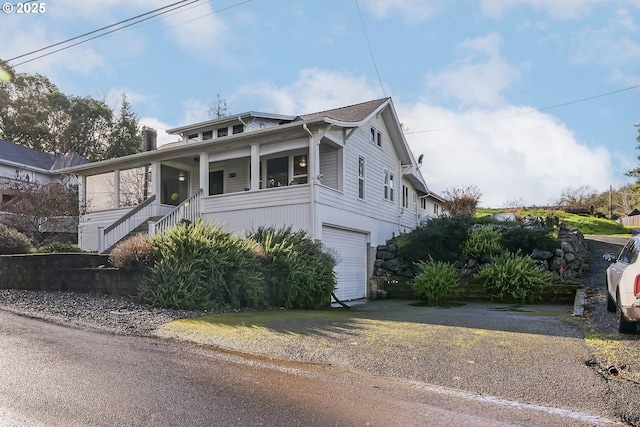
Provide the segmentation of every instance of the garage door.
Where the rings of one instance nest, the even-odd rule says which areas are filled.
[[[326,246],[335,250],[339,256],[339,261],[335,268],[337,283],[336,296],[341,300],[348,300],[366,298],[367,282],[366,234],[362,233],[354,232],[327,226],[323,226],[323,242]]]

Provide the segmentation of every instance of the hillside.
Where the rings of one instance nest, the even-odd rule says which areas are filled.
[[[558,210],[516,208],[501,209],[491,208],[478,208],[476,212],[476,217],[487,217],[494,213],[511,212],[515,213],[517,218],[522,218],[528,216],[546,218],[551,215],[557,216],[560,222],[564,222],[569,228],[576,228],[585,235],[613,235],[623,237],[629,237],[631,234],[631,229],[618,224],[616,221],[605,218],[599,218],[591,215],[573,214]]]

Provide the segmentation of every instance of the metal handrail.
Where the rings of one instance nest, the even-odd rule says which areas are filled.
[[[169,213],[159,220],[150,228],[149,233],[150,235],[161,234],[168,228],[176,225],[184,220],[188,221],[192,223],[199,219],[201,212],[201,203],[202,189],[201,189],[189,197]]]
[[[156,207],[152,204],[156,198],[155,194],[150,197],[130,211],[129,211],[119,219],[109,226],[100,231],[98,252],[102,253],[114,245],[136,228],[153,216],[153,209]]]

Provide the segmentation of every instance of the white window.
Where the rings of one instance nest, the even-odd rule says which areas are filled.
[[[427,202],[426,197],[425,199],[424,197],[420,199],[420,206],[421,208],[426,210],[427,206]]]
[[[408,208],[409,206],[409,189],[407,186],[403,185],[402,188],[402,205],[404,208]]]
[[[370,134],[370,142],[380,147],[382,146],[382,133],[378,131],[373,127],[371,127]]]
[[[228,135],[228,127],[224,127],[222,128],[218,128],[217,131],[217,137],[224,137]]]
[[[386,170],[384,172],[384,199],[391,201],[395,200],[394,199],[394,174]]]
[[[308,180],[307,157],[306,155],[297,155],[293,157],[293,174],[291,184],[306,184]]]
[[[213,138],[213,131],[211,130],[207,131],[204,131],[202,134],[202,139],[204,140],[208,140]]]
[[[434,204],[434,214],[438,215],[439,213],[439,206],[438,204]]]
[[[299,154],[267,159],[260,163],[260,174],[262,179],[263,162],[265,167],[266,188],[281,187],[290,185],[303,184],[308,183],[308,158],[307,154]],[[261,183],[260,188],[264,188]],[[249,174],[249,180],[251,179]]]
[[[365,158],[360,156],[358,159],[358,199],[365,199]]]
[[[197,133],[193,134],[188,135],[188,141],[189,143],[198,141],[199,139],[199,134]]]
[[[232,128],[232,133],[234,134],[243,133],[244,131],[244,125],[242,124],[237,124],[239,125],[234,125]]]

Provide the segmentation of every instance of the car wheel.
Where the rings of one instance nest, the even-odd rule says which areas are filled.
[[[611,295],[608,290],[607,293],[607,303],[606,308],[608,312],[616,312],[617,307],[615,302],[611,296]]]
[[[636,323],[627,321],[622,314],[622,310],[618,309],[617,314],[618,332],[626,334],[630,334],[635,333],[636,329]],[[619,301],[619,294],[618,299]]]

